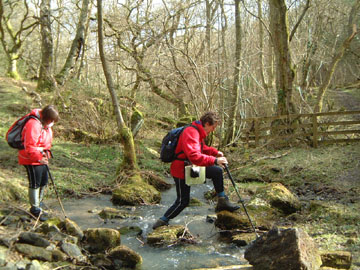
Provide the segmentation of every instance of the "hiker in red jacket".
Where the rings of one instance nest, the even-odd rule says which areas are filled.
[[[44,195],[45,188],[48,182],[48,174],[47,167],[48,161],[51,156],[50,150],[53,137],[52,125],[58,121],[59,117],[58,113],[54,106],[49,105],[41,109],[33,109],[30,114],[35,115],[37,119],[33,118],[29,119],[25,125],[22,132],[22,139],[24,143],[24,149],[18,151],[18,162],[26,168],[29,182],[29,201],[31,206],[30,213],[36,217],[40,217],[41,222],[47,220],[47,214],[41,210],[40,204]]]
[[[180,153],[175,160],[171,163],[170,172],[174,179],[176,187],[177,197],[174,203],[165,213],[161,218],[157,220],[153,227],[155,229],[161,226],[168,225],[169,220],[177,216],[184,208],[188,206],[190,199],[190,186],[186,185],[185,180],[185,164],[188,160],[192,164],[206,167],[206,178],[211,178],[218,198],[218,202],[215,210],[218,212],[223,210],[227,210],[232,212],[240,208],[239,206],[231,204],[225,195],[223,181],[223,165],[227,164],[227,160],[223,153],[214,148],[205,145],[204,140],[210,133],[214,131],[218,124],[219,120],[218,116],[213,112],[207,112],[201,117],[199,121],[195,121],[191,124],[197,127],[187,127],[180,136],[178,144],[174,153]]]

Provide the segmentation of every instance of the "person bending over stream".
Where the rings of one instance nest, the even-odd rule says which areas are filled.
[[[207,136],[216,129],[220,119],[214,112],[207,112],[198,120],[193,122],[192,125],[197,127],[197,128],[190,126],[184,129],[180,136],[175,152],[178,158],[171,163],[170,172],[174,179],[176,187],[176,191],[177,197],[174,203],[165,213],[165,214],[154,223],[152,228],[155,229],[159,227],[168,225],[170,220],[174,218],[184,210],[188,206],[190,199],[190,187],[185,182],[185,165],[188,163],[199,166],[205,166],[205,177],[212,179],[215,190],[217,194],[218,200],[215,210],[218,212],[224,210],[230,211],[232,212],[240,208],[230,202],[224,192],[223,175],[223,171],[222,167],[227,164],[227,160],[223,153],[214,148],[205,145],[204,140]]]
[[[18,163],[25,166],[29,182],[29,190],[28,188],[29,201],[31,206],[30,213],[36,217],[40,217],[40,221],[44,221],[48,219],[47,213],[44,212],[40,206],[48,180],[48,173],[47,168],[48,160],[51,156],[50,150],[53,137],[53,133],[51,128],[54,123],[58,121],[59,115],[57,111],[53,105],[49,105],[41,109],[33,109],[30,114],[36,117],[28,120],[23,129],[22,134],[22,140],[24,143],[24,149],[18,151]]]

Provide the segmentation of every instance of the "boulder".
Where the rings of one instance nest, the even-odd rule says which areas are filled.
[[[309,236],[308,234],[301,229],[297,228],[283,229],[273,228],[268,233],[261,236],[248,247],[245,252],[245,257],[254,268],[254,270],[318,270],[322,264],[320,254],[313,240]]]
[[[114,229],[106,228],[90,228],[85,231],[85,248],[91,252],[94,253],[100,252],[104,252],[121,244],[120,236],[120,232]]]
[[[113,262],[120,261],[121,263],[121,267],[127,267],[134,268],[138,265],[142,263],[142,257],[137,253],[128,247],[124,246],[125,245],[121,245],[111,249],[108,256]]]
[[[283,185],[280,183],[271,183],[266,186],[260,188],[256,191],[256,195],[253,200],[259,199],[264,200],[269,203],[272,207],[276,208],[286,215],[288,215],[295,212],[301,208],[301,204],[298,198],[292,193]]]
[[[340,269],[350,269],[351,267],[352,259],[352,255],[350,252],[344,251],[327,251],[325,252],[321,252],[322,266],[330,267]]]

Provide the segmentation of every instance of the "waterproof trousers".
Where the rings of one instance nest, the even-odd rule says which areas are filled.
[[[24,165],[25,168],[27,172],[29,183],[29,201],[31,206],[30,211],[32,214],[37,215],[41,212],[40,204],[43,198],[44,194],[45,188],[48,182],[48,173],[46,165]]]
[[[169,220],[175,217],[183,211],[188,205],[190,201],[190,186],[185,184],[185,179],[174,178],[176,189],[177,198],[173,205],[165,212],[164,217]],[[212,180],[216,193],[220,193],[224,191],[223,178],[223,169],[219,166],[210,166],[206,168],[206,177]]]

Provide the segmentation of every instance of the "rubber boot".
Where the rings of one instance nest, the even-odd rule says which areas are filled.
[[[37,218],[38,217],[40,216],[39,220],[41,221],[45,221],[48,219],[46,213],[44,213],[40,207],[40,188],[32,189],[34,188],[29,188],[29,199],[31,207],[30,209],[30,213]]]
[[[158,219],[154,224],[152,228],[155,230],[157,228],[163,226],[167,226],[169,225],[168,222],[165,221],[161,219]]]
[[[39,199],[40,203],[39,205],[41,209],[46,208],[47,208],[45,204],[43,203],[44,193],[45,195],[46,186],[41,186],[40,188]]]
[[[218,201],[217,205],[215,209],[216,212],[219,212],[224,210],[228,211],[233,212],[240,208],[238,205],[235,205],[230,202],[227,197],[218,197]]]

